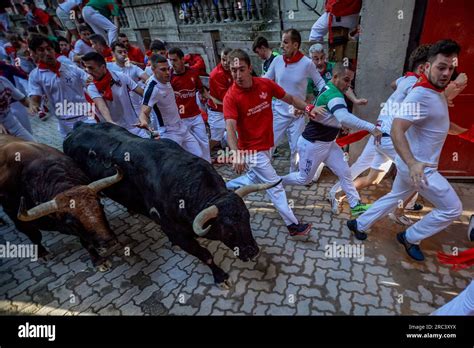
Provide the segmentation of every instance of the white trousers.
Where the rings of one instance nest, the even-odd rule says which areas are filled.
[[[209,139],[207,134],[206,127],[202,118],[201,114],[200,114],[193,117],[183,118],[182,121],[187,128],[190,133],[194,136],[198,143],[201,149],[202,156],[200,156],[211,164],[210,150],[209,145]]]
[[[474,315],[474,281],[471,281],[470,285],[457,296],[449,302],[431,314],[434,315],[461,315],[465,316],[470,315]]]
[[[23,139],[27,141],[36,141],[32,135],[25,129],[11,111],[6,114],[0,116],[0,122],[6,129],[10,135],[18,137]]]
[[[290,160],[290,173],[297,171],[298,167],[298,161],[299,157],[298,152],[298,140],[304,130],[305,126],[305,122],[304,117],[297,118],[291,115],[283,115],[278,112],[274,112],[273,124],[274,140],[275,148],[279,145],[282,140],[285,133],[285,131],[289,142],[291,155]]]
[[[112,22],[98,11],[90,6],[84,6],[82,13],[84,21],[89,25],[96,34],[102,35],[107,42],[109,46],[118,38],[118,29],[113,22]]]
[[[188,129],[182,121],[175,123],[177,124],[161,127],[160,126],[159,130],[160,137],[172,140],[179,144],[183,149],[198,157],[202,157],[202,151],[200,146],[197,140],[188,130]]]
[[[208,109],[208,123],[210,128],[211,138],[212,141],[221,141],[224,137],[224,133],[226,129],[226,126],[223,113],[215,111]]]
[[[339,179],[343,189],[347,196],[350,206],[353,207],[359,203],[360,197],[354,186],[350,173],[349,167],[347,163],[344,159],[344,155],[340,147],[334,141],[328,142],[317,141],[311,142],[300,136],[298,143],[298,151],[300,155],[299,167],[299,171],[291,173],[283,177],[283,185],[305,185],[309,183],[314,176],[316,171],[321,163],[324,162]]]
[[[323,41],[324,36],[328,33],[328,28],[329,14],[326,12],[321,15],[321,16],[313,25],[310,32],[309,41]],[[359,14],[353,14],[355,15],[344,16],[340,17],[340,21],[337,21],[336,17],[333,14],[332,27],[342,27],[352,29],[356,27],[358,23]]]
[[[246,174],[227,182],[226,186],[230,189],[236,189],[246,185],[264,183],[274,183],[279,181],[280,177],[272,166],[271,163],[271,153],[269,149],[268,151],[258,151],[247,163],[249,169]],[[273,204],[283,219],[286,225],[297,224],[298,221],[288,204],[286,193],[281,183],[273,188],[266,191]]]
[[[445,178],[436,170],[426,170],[425,174],[428,184],[416,187],[409,176],[408,168],[404,165],[399,165],[397,175],[393,184],[391,192],[379,199],[363,214],[357,218],[358,229],[362,231],[367,231],[374,222],[391,211],[411,196],[414,192],[418,191],[422,196],[434,205],[434,209],[420,220],[406,230],[406,238],[409,243],[418,244],[423,240],[443,230],[462,214],[462,204],[455,191]]]

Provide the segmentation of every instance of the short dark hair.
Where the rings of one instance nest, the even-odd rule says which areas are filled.
[[[229,47],[225,47],[227,48],[223,48],[221,51],[221,55],[228,55],[233,49]]]
[[[254,41],[252,47],[252,51],[256,53],[256,49],[259,48],[263,47],[265,48],[269,48],[269,44],[267,39],[266,38],[262,36],[258,36]]]
[[[99,64],[100,65],[106,65],[106,62],[104,57],[98,53],[96,52],[90,52],[82,56],[81,60],[85,62],[89,61],[93,61]]]
[[[168,52],[168,54],[176,54],[181,60],[184,56],[184,52],[181,49],[177,47],[175,47],[171,48]]]
[[[126,34],[122,32],[118,34],[118,37],[127,38],[128,38]]]
[[[301,35],[298,30],[291,28],[284,31],[283,30],[283,34],[289,34],[292,42],[297,42],[298,44],[298,49],[301,45],[302,39],[301,40]]]
[[[437,55],[440,54],[447,56],[449,56],[453,54],[455,54],[459,55],[461,48],[459,44],[453,40],[449,39],[444,39],[442,40],[435,42],[437,43],[432,44],[429,50],[427,60],[432,63],[435,60]]]
[[[125,49],[126,49],[125,45],[121,43],[117,40],[118,41],[114,41],[111,46],[111,50],[114,51],[115,51],[115,48],[118,47]]]
[[[78,29],[79,31],[79,33],[81,33],[85,31],[88,31],[92,33],[92,31],[90,27],[86,24],[81,24]]]
[[[418,46],[415,50],[414,49],[410,55],[409,60],[409,71],[414,71],[421,65],[426,63],[428,58],[428,53],[430,49],[431,45],[429,44],[425,44]]]
[[[242,61],[246,62],[249,67],[251,66],[251,61],[249,56],[244,50],[240,49],[233,49],[229,54],[229,58],[231,62],[235,59],[244,60]]]
[[[107,46],[107,42],[103,36],[99,34],[93,34],[89,36],[89,40],[95,43],[97,43],[103,46]]]
[[[66,38],[62,36],[58,36],[57,39],[58,43],[61,42],[65,42],[69,44],[69,42]]]
[[[45,42],[49,44],[49,46],[54,47],[50,39],[47,39],[49,38],[45,36],[40,34],[32,34],[31,37],[28,42],[28,46],[30,50],[34,52]]]
[[[344,73],[345,73],[346,70],[349,70],[353,72],[355,71],[353,64],[349,62],[350,63],[337,62],[333,67],[333,75]]]
[[[163,56],[159,54],[152,54],[150,58],[151,65],[154,67],[159,63],[168,63],[168,60]]]
[[[150,50],[153,51],[159,51],[166,50],[166,46],[164,42],[160,40],[153,40],[150,46]]]

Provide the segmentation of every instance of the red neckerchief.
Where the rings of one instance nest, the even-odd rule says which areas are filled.
[[[415,76],[416,78],[420,78],[420,75],[413,72],[408,72],[403,76],[406,77]]]
[[[109,47],[107,47],[107,48],[103,50],[102,55],[106,61],[107,62],[112,62],[114,61],[114,57],[113,57],[111,48]]]
[[[71,49],[70,49],[66,52],[68,53],[61,53],[61,55],[66,57],[69,58],[69,55],[71,51]]]
[[[473,248],[460,252],[455,256],[438,252],[438,259],[441,263],[446,264],[450,264],[454,270],[457,270],[469,267],[469,266],[474,265],[474,248]]]
[[[288,64],[292,64],[296,63],[301,60],[304,56],[300,51],[298,51],[290,58],[285,57],[287,56],[283,56],[283,58],[285,63],[285,67],[287,67]]]
[[[60,77],[60,71],[61,63],[58,61],[55,62],[57,63],[53,66],[40,61],[38,64],[38,68],[41,69],[49,70],[56,74],[57,77]]]
[[[420,86],[423,87],[428,88],[440,93],[444,92],[444,88],[442,89],[435,87],[428,79],[425,74],[421,74],[418,80],[414,86],[413,88]]]
[[[106,74],[99,80],[95,80],[93,81],[95,85],[99,92],[105,100],[113,101],[113,96],[111,87],[113,82],[114,82],[113,78],[109,70],[107,70]]]

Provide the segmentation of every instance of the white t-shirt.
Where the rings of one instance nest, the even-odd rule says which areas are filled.
[[[165,84],[158,81],[154,75],[149,78],[147,82],[143,100],[143,105],[146,105],[152,108],[156,115],[158,120],[158,123],[160,127],[172,125],[179,123],[181,120],[175,98],[174,90],[169,82]]]
[[[111,71],[113,71],[125,74],[135,82],[144,89],[145,85],[139,77],[144,74],[144,71],[139,67],[133,64],[128,64],[121,68],[116,62],[107,62],[107,68]],[[130,91],[130,96],[132,101],[132,105],[139,115],[141,107],[143,98],[138,94],[133,91]]]
[[[299,61],[297,63],[289,64],[285,67],[285,63],[282,55],[274,59],[264,77],[274,80],[279,85],[289,94],[305,100],[307,88],[308,79],[312,79],[318,91],[322,89],[325,85],[324,79],[321,76],[312,60],[305,56]],[[277,99],[274,103],[276,111],[280,114],[287,116],[294,116],[289,104]]]
[[[109,110],[113,121],[126,129],[135,128],[132,126],[138,122],[139,116],[133,107],[131,100],[130,95],[138,86],[135,82],[126,75],[115,71],[110,71],[112,77],[115,82],[111,87],[112,91],[113,99],[112,101],[104,99]],[[103,98],[93,82],[87,86],[87,92],[92,99],[99,98]],[[101,120],[105,121],[105,120],[96,107],[96,111]]]
[[[85,98],[84,91],[89,75],[83,70],[72,64],[65,64],[61,63],[60,71],[60,78],[53,72],[47,69],[42,69],[36,68],[30,73],[28,86],[29,96],[46,96],[55,109],[56,115],[59,119],[65,119],[74,118],[80,116],[88,116],[87,102]],[[65,108],[61,106],[65,103],[72,103],[76,108]],[[59,62],[68,59],[62,56],[63,59],[58,58]],[[56,113],[61,107],[61,113]]]
[[[440,154],[449,130],[450,124],[449,114],[447,102],[445,95],[432,89],[419,86],[412,89],[402,103],[401,110],[395,117],[413,122],[411,126],[407,131],[406,135],[409,145],[414,157],[418,161],[429,163],[434,165],[438,165]],[[396,165],[407,166],[398,155],[396,161]]]
[[[395,115],[398,111],[403,101],[411,90],[418,79],[416,76],[409,76],[405,77],[401,77],[396,80],[397,87],[395,91],[390,95],[380,113],[378,118],[377,123],[383,133],[390,134],[393,121]]]
[[[79,6],[82,2],[82,0],[67,0],[61,4],[58,4],[58,8],[59,6],[64,12],[69,13],[74,7]]]
[[[74,47],[74,53],[81,56],[86,54],[90,52],[94,52],[94,49],[90,46],[85,43],[82,39],[80,39],[76,41]]]
[[[10,106],[12,101],[18,101],[24,99],[25,95],[18,90],[9,80],[2,76],[0,76],[0,119],[5,115],[10,112]]]

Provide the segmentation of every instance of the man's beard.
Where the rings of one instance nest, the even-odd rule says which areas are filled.
[[[432,77],[431,70],[431,68],[428,73],[428,79],[432,85],[439,89],[444,89],[449,83],[449,78],[448,81],[445,83],[447,84],[441,85],[439,84],[434,82]]]

